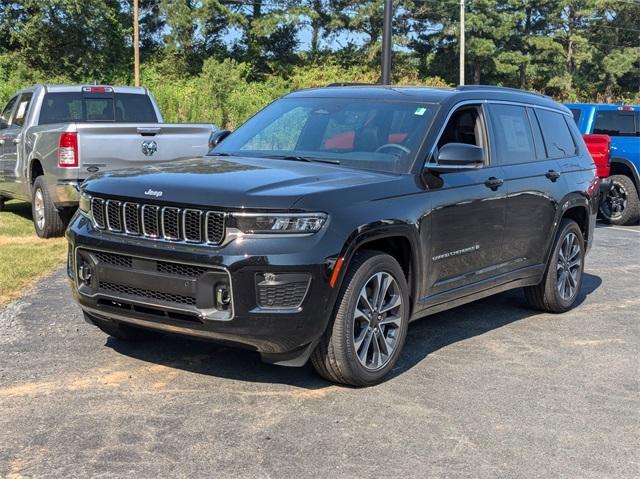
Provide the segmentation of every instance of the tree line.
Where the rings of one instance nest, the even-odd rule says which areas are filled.
[[[378,82],[382,35],[383,0],[140,0],[139,27],[143,85],[152,88],[170,120],[206,120],[234,126],[267,102],[291,89],[339,81]],[[466,0],[466,77],[468,83],[496,84],[543,92],[561,100],[608,101],[640,101],[640,0]],[[102,0],[0,0],[0,99],[5,100],[13,88],[36,81],[61,82],[133,83],[132,29],[133,23],[132,1]],[[395,83],[438,85],[456,85],[458,76],[459,0],[408,0],[394,2],[393,38],[394,42],[393,75]]]

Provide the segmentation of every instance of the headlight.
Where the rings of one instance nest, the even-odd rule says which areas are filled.
[[[90,214],[91,206],[91,196],[84,191],[80,191],[79,209],[83,214],[88,215]]]
[[[250,213],[237,213],[231,215],[231,222],[230,226],[234,227],[245,234],[311,234],[320,230],[327,220],[327,215],[323,213],[270,214]]]

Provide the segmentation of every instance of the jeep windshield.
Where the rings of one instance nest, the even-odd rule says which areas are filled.
[[[212,154],[273,158],[285,161],[313,161],[386,172],[401,173],[408,172],[422,143],[437,107],[433,104],[419,102],[340,98],[284,98],[269,105],[245,123],[213,150]]]

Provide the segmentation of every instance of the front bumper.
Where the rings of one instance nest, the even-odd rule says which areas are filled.
[[[302,365],[327,326],[335,292],[329,286],[329,269],[321,255],[305,253],[247,255],[242,247],[233,243],[222,248],[176,244],[110,234],[94,229],[90,221],[78,213],[67,232],[70,250],[68,271],[75,299],[87,314],[98,319],[127,323],[140,327],[221,342],[258,351],[266,361],[294,365]],[[266,273],[275,275],[276,281],[281,278],[298,280],[298,294],[302,293],[302,303],[290,300],[282,304],[283,296],[273,289],[261,295]],[[216,302],[216,290],[227,282],[230,301],[225,309]],[[190,267],[205,269],[196,277],[180,276],[172,269]],[[86,260],[92,265],[89,285],[83,282],[84,273],[80,274],[78,269]],[[96,252],[113,255],[116,260],[96,259]],[[176,267],[160,272],[160,263]],[[123,265],[119,257],[135,258]],[[301,286],[301,278],[308,278],[306,285]],[[264,301],[273,301],[269,306]]]

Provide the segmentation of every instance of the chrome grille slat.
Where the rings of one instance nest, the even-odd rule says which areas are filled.
[[[140,207],[141,206],[136,203],[125,202],[123,205],[123,211],[124,227],[126,234],[139,235],[141,234],[139,211]]]
[[[146,204],[141,207],[142,213],[142,224],[143,232],[144,236],[152,238],[160,238],[159,217],[160,207],[153,205],[146,205]]]
[[[179,221],[180,223],[180,209],[173,207],[162,207],[161,219],[162,233],[164,239],[172,241],[181,240]]]
[[[135,203],[94,197],[91,201],[91,207],[94,225],[96,228],[112,232],[135,236],[143,236],[151,239],[217,245],[221,245],[225,237],[226,213],[217,211],[208,211],[198,209]]]
[[[102,229],[106,228],[105,214],[104,209],[104,200],[100,198],[92,198],[91,202],[92,214],[95,223],[98,228]]]
[[[111,231],[118,232],[122,232],[122,224],[121,205],[120,201],[111,200],[107,200],[105,204],[107,228]]]
[[[219,212],[212,212],[210,211],[206,213],[206,242],[210,244],[220,244],[224,238],[226,214]]]
[[[193,242],[203,242],[202,229],[202,221],[203,213],[201,210],[185,209],[183,213],[183,217],[182,221],[183,227],[183,236],[186,241]]]

